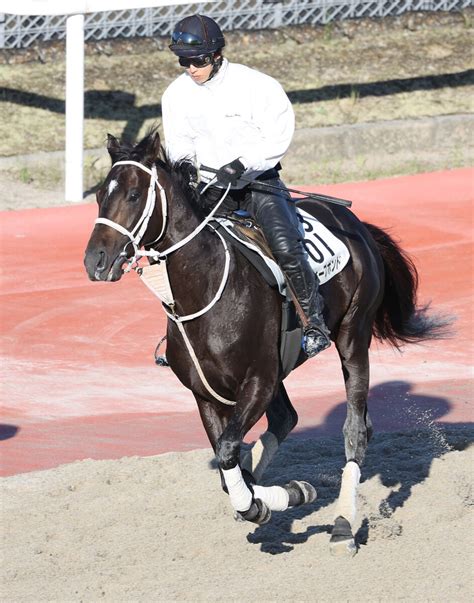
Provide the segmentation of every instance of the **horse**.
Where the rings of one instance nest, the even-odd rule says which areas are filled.
[[[279,347],[282,307],[280,291],[269,286],[249,260],[231,244],[227,244],[212,225],[211,215],[204,214],[196,188],[191,182],[188,162],[170,162],[155,129],[136,144],[122,143],[109,133],[106,145],[113,165],[97,193],[98,215],[86,249],[84,263],[90,280],[115,282],[142,257],[148,257],[149,267],[165,268],[166,291],[172,292],[172,299],[162,298],[167,317],[167,361],[180,382],[194,394],[200,417],[217,460],[222,487],[229,497],[236,519],[262,524],[270,520],[271,512],[313,502],[317,493],[310,483],[293,480],[282,486],[261,486],[262,477],[279,446],[297,424],[298,416],[283,385]],[[347,399],[347,414],[343,428],[346,458],[330,541],[331,553],[352,556],[358,549],[353,535],[360,470],[373,429],[367,406],[369,383],[369,347],[373,337],[397,347],[443,336],[446,320],[430,313],[428,306],[417,305],[418,274],[414,263],[387,232],[376,226],[361,222],[348,208],[315,201],[299,201],[299,205],[339,237],[348,247],[351,259],[341,272],[319,288],[325,301],[324,316],[340,359]],[[264,414],[268,427],[248,453],[241,455],[241,445],[246,434]]]

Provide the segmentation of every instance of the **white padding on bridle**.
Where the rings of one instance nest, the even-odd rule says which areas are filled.
[[[264,487],[256,485],[253,487],[254,497],[261,500],[273,511],[284,511],[288,509],[289,503],[289,494],[283,487],[279,486]]]
[[[261,479],[267,467],[278,450],[279,445],[277,437],[272,433],[267,431],[260,436],[260,437],[249,452],[244,457],[241,464],[243,469],[249,471],[256,481],[258,483]]]
[[[238,465],[232,469],[226,470],[222,470],[223,477],[228,490],[231,503],[235,511],[244,512],[248,510],[252,503],[252,494],[250,490],[243,479],[240,467]]]
[[[356,517],[357,507],[356,501],[357,493],[357,488],[359,484],[361,475],[359,465],[353,461],[349,461],[345,466],[342,476],[340,492],[335,511],[334,518],[335,519],[340,516],[344,517],[351,525],[352,527]]]
[[[168,275],[167,266],[165,262],[161,262],[149,265],[148,265],[138,269],[137,271],[142,281],[161,301],[169,306],[174,305],[174,299]]]

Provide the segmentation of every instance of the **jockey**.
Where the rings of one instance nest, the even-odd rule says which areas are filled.
[[[174,29],[169,48],[179,57],[179,64],[186,70],[165,91],[162,98],[163,125],[168,156],[173,161],[187,159],[199,166],[219,167],[216,175],[201,169],[201,190],[211,180],[216,179],[204,194],[204,203],[214,205],[230,184],[228,209],[242,209],[248,211],[262,230],[275,257],[291,286],[309,322],[304,327],[303,349],[310,358],[330,346],[330,333],[323,319],[323,299],[318,290],[319,283],[309,264],[297,218],[294,204],[279,177],[280,161],[289,147],[294,131],[294,113],[289,100],[280,84],[274,79],[246,66],[229,62],[222,53],[225,42],[221,29],[212,18],[194,14],[178,22]],[[259,186],[259,181],[282,187],[280,191]],[[251,184],[239,178],[244,175],[256,182]]]

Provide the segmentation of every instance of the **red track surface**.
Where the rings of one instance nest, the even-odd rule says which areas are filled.
[[[0,427],[1,475],[47,468],[85,458],[105,459],[131,455],[148,455],[208,446],[191,394],[181,386],[170,370],[153,365],[153,351],[166,326],[160,304],[132,273],[116,284],[89,283],[82,265],[83,253],[97,212],[94,204],[2,213],[2,319],[3,419]],[[431,422],[467,423],[472,421],[472,300],[472,202],[474,198],[474,171],[463,169],[373,182],[317,187],[319,191],[353,200],[353,209],[361,219],[389,228],[415,260],[421,277],[420,302],[432,300],[433,310],[457,315],[455,339],[406,348],[402,355],[385,345],[372,348],[370,410],[377,432],[430,426]],[[287,388],[301,418],[296,433],[305,437],[340,433],[345,414],[343,382],[334,348],[305,364],[286,380]]]

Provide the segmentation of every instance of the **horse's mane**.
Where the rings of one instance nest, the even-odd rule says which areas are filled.
[[[151,160],[147,157],[147,150],[153,146],[152,142],[157,134],[157,127],[153,126],[148,131],[144,138],[135,144],[127,141],[121,141],[120,146],[114,153],[114,161],[130,160],[139,162],[149,166],[154,162],[157,167],[165,171],[170,177],[175,188],[181,191],[194,210],[200,215],[204,212],[200,202],[200,197],[192,183],[197,180],[197,170],[193,163],[189,160],[185,159],[174,162],[169,157],[163,145],[160,143],[158,156]]]

